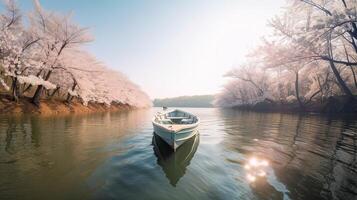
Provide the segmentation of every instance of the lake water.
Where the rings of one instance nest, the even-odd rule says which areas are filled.
[[[299,199],[303,200],[314,199],[357,199],[357,118],[345,116],[335,117],[325,117],[317,115],[298,115],[243,112],[210,108],[185,108],[200,117],[199,135],[186,143],[175,153],[170,152],[160,139],[153,136],[151,118],[158,108],[121,113],[110,113],[82,116],[60,117],[25,117],[17,118],[0,116],[0,199],[220,199]]]

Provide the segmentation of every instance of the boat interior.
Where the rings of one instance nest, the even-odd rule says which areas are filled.
[[[174,111],[163,113],[158,113],[156,116],[155,121],[162,124],[193,124],[197,122],[198,121],[197,117],[187,113],[178,110],[174,110]]]

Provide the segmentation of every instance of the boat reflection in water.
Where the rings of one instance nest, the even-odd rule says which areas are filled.
[[[176,152],[164,141],[158,136],[154,132],[153,137],[153,146],[154,152],[157,158],[157,162],[162,168],[166,176],[169,180],[171,185],[175,187],[178,182],[180,178],[184,176],[186,169],[194,155],[198,147],[199,141],[199,132],[193,137],[188,140],[177,149]]]

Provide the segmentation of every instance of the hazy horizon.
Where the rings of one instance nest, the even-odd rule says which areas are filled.
[[[143,1],[139,0],[133,1],[118,1],[110,0],[88,3],[83,0],[74,1],[66,0],[60,1],[40,0],[43,7],[50,10],[63,13],[72,11],[74,20],[84,26],[89,27],[96,40],[87,46],[89,51],[110,67],[123,73],[142,88],[149,95],[151,99],[198,95],[217,94],[226,80],[222,77],[229,69],[244,62],[244,57],[259,42],[261,37],[270,32],[266,22],[278,13],[284,4],[284,0],[251,1],[247,2],[227,0],[223,1]],[[32,1],[20,1],[20,5],[23,10],[28,11],[32,9]]]

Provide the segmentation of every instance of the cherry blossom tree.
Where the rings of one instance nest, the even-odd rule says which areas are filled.
[[[43,63],[42,68],[45,72],[43,78],[45,81],[49,80],[54,70],[63,69],[58,67],[58,62],[62,57],[63,52],[70,48],[77,47],[84,43],[91,41],[92,38],[87,34],[87,28],[83,28],[72,22],[71,15],[63,15],[51,12],[45,11],[41,6],[38,0],[35,1],[35,11],[31,18],[32,25],[37,28],[35,28],[36,32],[34,33],[40,38],[41,38],[39,42],[41,47],[41,51],[40,52],[42,56],[41,62]],[[41,95],[43,91],[44,86],[39,84],[31,101],[37,105],[39,104]]]
[[[1,29],[0,36],[0,59],[5,76],[11,77],[12,81],[11,87],[14,100],[17,101],[19,94],[19,85],[25,81],[31,81],[34,77],[26,77],[27,70],[38,65],[35,61],[32,56],[32,52],[37,42],[40,40],[34,36],[24,28],[21,22],[21,14],[14,1],[5,1],[6,13],[1,15],[0,22]],[[6,82],[2,79],[2,84],[6,88],[10,88],[5,86]],[[38,84],[40,80],[36,80]]]
[[[331,96],[336,96],[345,95],[349,99],[346,104],[346,109],[351,101],[353,101],[357,86],[356,70],[357,62],[357,0],[289,0],[285,8],[285,12],[271,19],[269,23],[274,32],[272,35],[267,35],[260,45],[247,58],[249,64],[258,68],[265,73],[263,80],[268,83],[264,90],[273,101],[282,103],[296,101],[302,109],[305,105],[317,100],[324,101]],[[241,95],[237,96],[243,88],[245,84],[240,81],[233,80],[226,85],[221,93],[217,97],[216,102],[222,106],[222,102],[236,102],[237,106],[245,103],[234,99],[241,99]],[[257,79],[262,78],[261,74],[253,72],[253,74],[245,73],[241,67],[232,71],[237,71],[236,76],[249,83],[253,86],[252,90],[258,90],[251,78]],[[263,99],[255,98],[258,102]]]
[[[41,98],[51,98],[57,94],[59,98],[70,104],[74,98],[86,105],[89,103],[102,103],[109,106],[113,103],[126,104],[135,107],[144,107],[151,106],[151,102],[149,98],[138,86],[133,83],[125,76],[119,72],[112,70],[82,48],[83,44],[94,40],[89,34],[87,28],[83,28],[72,21],[70,14],[65,15],[45,10],[41,7],[39,0],[34,1],[34,11],[29,14],[29,23],[25,26],[22,22],[22,14],[13,0],[5,1],[6,12],[0,16],[0,27],[2,31],[0,33],[0,87],[11,91],[13,98],[17,101],[23,95],[32,96],[32,102],[39,107]]]

